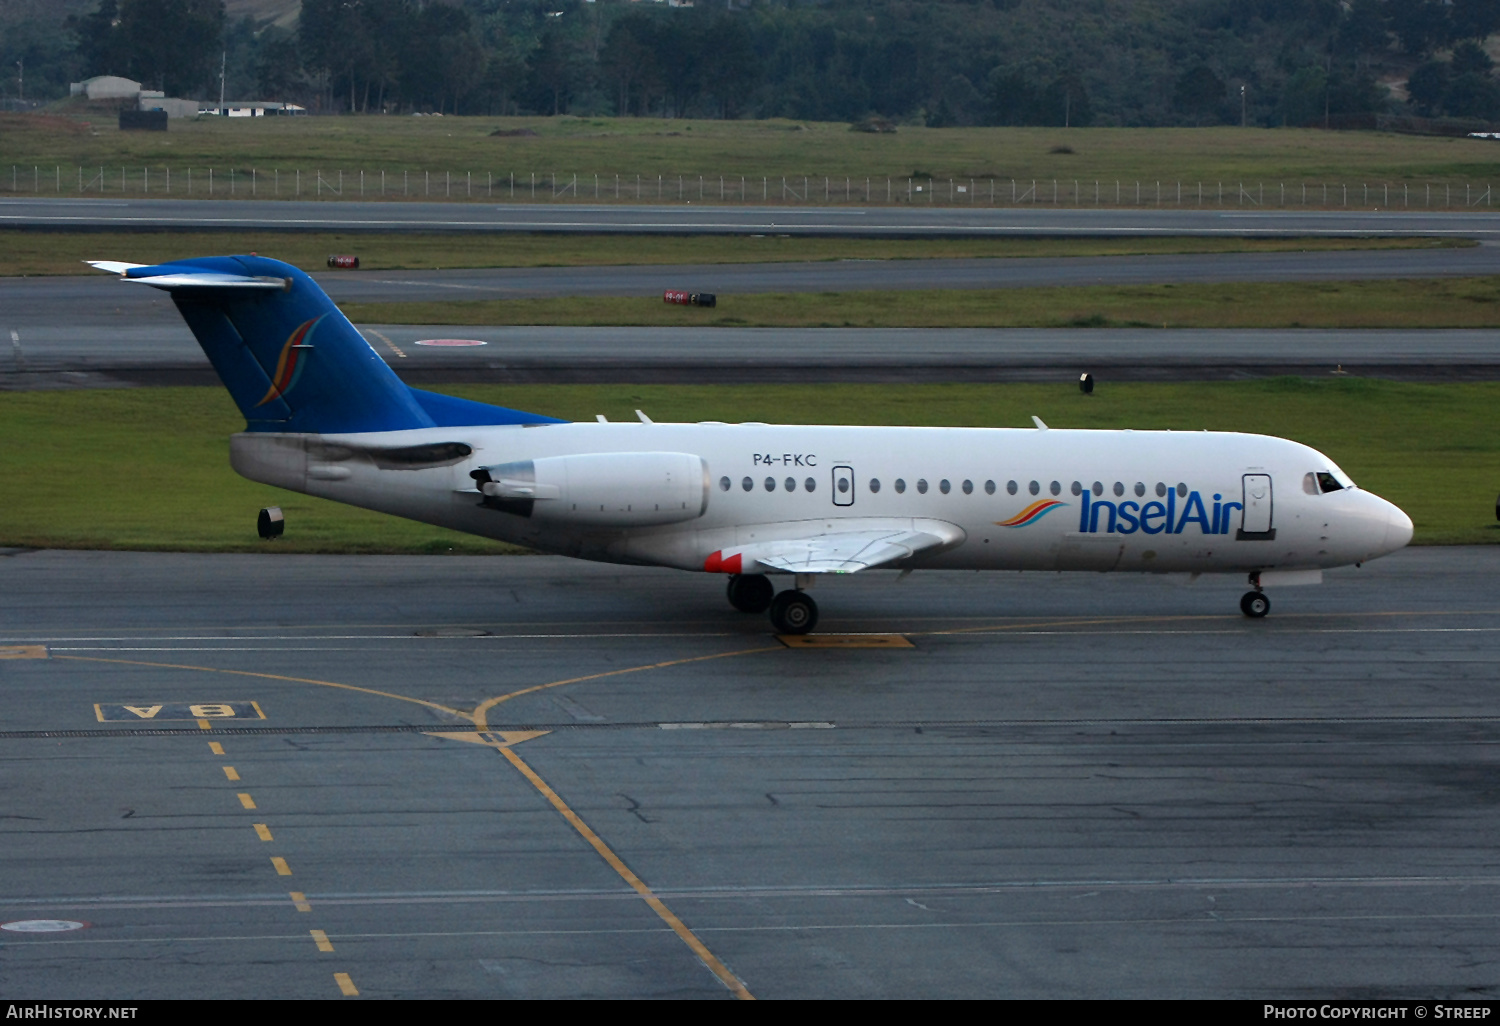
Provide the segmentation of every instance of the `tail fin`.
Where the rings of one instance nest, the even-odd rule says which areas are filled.
[[[101,269],[121,272],[126,280],[167,290],[253,431],[331,434],[482,424],[545,423],[554,419],[415,390],[404,384],[309,276],[284,262],[256,256],[195,258],[157,266],[96,262]]]

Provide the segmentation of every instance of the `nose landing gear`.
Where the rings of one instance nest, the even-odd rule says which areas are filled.
[[[1262,592],[1257,590],[1245,593],[1240,600],[1240,608],[1246,617],[1257,618],[1263,618],[1268,614],[1270,607],[1269,598]]]

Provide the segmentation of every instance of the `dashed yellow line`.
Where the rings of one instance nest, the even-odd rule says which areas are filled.
[[[266,824],[257,823],[253,825],[256,833],[261,841],[268,842],[273,840],[271,832]]]
[[[685,925],[623,861],[512,748],[507,746],[499,749],[504,757],[538,790],[628,885],[632,887],[714,975],[741,1000],[754,1000],[753,996],[735,974],[709,950],[705,944]]]
[[[255,810],[257,807],[251,796],[247,793],[239,793],[237,796],[243,807],[248,810]]]
[[[293,874],[284,858],[278,856],[276,857],[271,857],[271,861],[278,875],[289,876]]]
[[[305,893],[301,892],[289,892],[289,895],[293,902],[295,909],[299,912],[311,912],[311,905],[306,898]]]
[[[240,781],[240,776],[235,768],[231,766],[224,766],[222,768],[229,781]]]
[[[344,996],[358,996],[359,992],[347,973],[334,973],[334,979],[340,990]]]
[[[329,940],[325,931],[317,929],[313,929],[309,931],[317,947],[320,952],[334,952],[334,947]]]
[[[394,342],[383,333],[377,330],[367,328],[365,330],[374,335],[382,341],[400,358],[406,358],[407,354],[402,351]]]
[[[212,729],[212,725],[210,721],[206,719],[198,719],[197,722],[199,729],[207,731]]]
[[[209,742],[210,750],[212,754],[223,756],[225,752],[221,742]]]

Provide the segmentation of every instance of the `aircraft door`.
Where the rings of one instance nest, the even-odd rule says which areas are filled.
[[[1242,525],[1238,536],[1243,539],[1274,538],[1272,478],[1267,474],[1245,474],[1243,478],[1243,500]]]
[[[844,507],[853,506],[855,489],[854,478],[854,473],[851,467],[845,466],[835,466],[832,471],[833,483],[833,499],[834,505]]]

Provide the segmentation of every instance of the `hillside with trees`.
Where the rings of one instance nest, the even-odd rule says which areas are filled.
[[[935,125],[1096,125],[1319,124],[1333,117],[1386,112],[1490,119],[1500,117],[1500,86],[1484,41],[1500,27],[1500,0],[1059,0],[1043,5],[1005,0],[704,0],[692,7],[618,0],[304,0],[294,26],[226,14],[221,0],[0,0],[0,55],[11,68],[24,59],[29,96],[62,96],[70,79],[117,73],[177,95],[218,96],[221,51],[231,97],[292,100],[319,112],[608,115],[721,118],[776,117],[854,122],[870,118]]]

